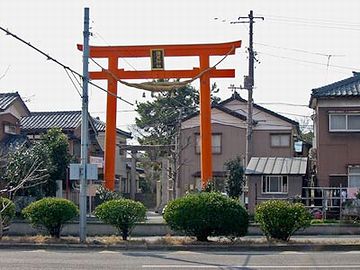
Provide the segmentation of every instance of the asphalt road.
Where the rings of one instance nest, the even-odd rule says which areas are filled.
[[[39,270],[46,269],[74,269],[78,270],[85,269],[170,269],[180,269],[360,269],[360,251],[340,252],[202,252],[180,251],[129,251],[71,250],[22,250],[9,249],[5,250],[0,250],[0,269],[13,269],[30,270],[35,269]]]

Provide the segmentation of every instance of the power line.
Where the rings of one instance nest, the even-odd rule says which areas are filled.
[[[360,23],[349,22],[343,21],[333,20],[325,19],[313,18],[295,17],[286,16],[274,15],[267,15],[261,14],[259,15],[265,16],[271,18],[285,19],[290,20],[299,21],[316,22],[316,21],[320,23],[328,24],[335,25],[333,24],[352,26],[360,26]]]
[[[256,104],[260,105],[282,105],[291,106],[300,107],[304,107],[308,108],[308,105],[304,104],[287,103],[282,102],[263,102],[259,103]]]
[[[302,49],[290,48],[289,48],[278,46],[268,44],[260,43],[253,43],[255,44],[266,47],[274,48],[279,49],[293,51],[303,53],[314,55],[316,55],[328,57],[329,55],[334,56],[346,56],[344,55],[340,55],[328,54],[316,52],[314,52]]]
[[[304,104],[289,103],[283,102],[258,102],[253,105],[285,105],[289,106],[304,107],[308,107],[308,105]],[[226,107],[239,106],[238,104],[225,104],[227,105],[223,105]]]
[[[28,46],[39,53],[47,58],[47,60],[50,60],[64,68],[64,69],[69,71],[83,79],[83,75],[82,75],[76,71],[69,67],[65,65],[51,56],[33,45],[29,42],[28,42],[14,34],[8,30],[0,26],[0,30],[4,31],[6,34],[11,36],[22,43]],[[98,85],[90,81],[89,80],[89,84],[105,92],[110,95],[114,96],[118,99],[128,104],[133,106],[134,104],[112,93]]]
[[[130,112],[129,113],[131,112],[132,113],[137,111],[134,109],[130,109],[128,110],[118,110],[115,112],[120,113],[126,113]],[[106,113],[106,111],[92,111],[92,113]]]
[[[80,91],[77,87],[74,81],[73,80],[73,79],[69,73],[70,72],[66,69],[64,69],[67,75],[75,89],[81,98],[82,98],[82,95]]]
[[[356,28],[352,27],[353,28],[348,27],[336,26],[323,24],[323,23],[310,22],[302,21],[304,22],[293,20],[279,19],[269,18],[269,22],[278,23],[291,24],[295,24],[310,27],[328,28],[331,29],[347,30],[352,31],[360,31],[360,28]]]
[[[351,71],[359,70],[359,68],[343,66],[335,65],[329,65],[327,62],[326,64],[313,61],[298,59],[299,58],[295,58],[284,56],[277,55],[261,52],[257,51],[257,53],[274,57],[278,58],[291,60],[294,61],[306,63],[320,65],[328,67],[332,67],[342,69],[353,70]]]
[[[293,113],[283,112],[276,111],[277,114],[282,114],[294,116],[305,117],[311,117],[311,115],[297,114]]]
[[[111,46],[103,37],[99,32],[94,32],[95,36],[99,37],[106,45]],[[133,70],[137,71],[137,69],[126,59],[122,57],[118,57],[121,59],[130,66]]]

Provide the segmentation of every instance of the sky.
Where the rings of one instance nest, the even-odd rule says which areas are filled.
[[[307,107],[312,89],[352,76],[352,71],[360,71],[360,0],[336,0],[222,0],[111,0],[95,1],[67,0],[58,1],[40,0],[0,0],[0,25],[47,53],[54,58],[82,74],[82,52],[77,50],[76,45],[83,42],[83,15],[85,6],[90,8],[91,34],[90,45],[139,45],[219,43],[242,40],[242,47],[237,50],[235,55],[228,56],[217,68],[235,68],[235,78],[224,78],[212,79],[220,89],[218,94],[223,100],[231,96],[230,85],[241,86],[248,69],[247,49],[248,45],[248,24],[230,24],[242,16],[247,16],[252,9],[255,16],[263,16],[265,21],[257,20],[254,26],[254,49],[257,54],[255,77],[254,99],[256,103],[301,123],[310,119],[312,111]],[[0,31],[0,92],[11,92],[18,91],[25,101],[30,111],[48,111],[81,110],[81,98],[76,89],[62,67],[58,66],[27,46]],[[117,107],[117,126],[121,129],[131,131],[136,115],[136,102],[144,102],[151,99],[150,93],[143,97],[143,91],[118,84],[118,95],[134,105],[130,105],[119,100]],[[97,88],[89,87],[89,110],[92,116],[96,116],[105,121],[106,94]],[[191,69],[199,66],[198,59],[193,57],[179,58],[165,58],[166,69]],[[128,70],[150,70],[150,62],[148,58],[119,59],[119,67]],[[221,57],[211,57],[210,65],[217,63]],[[92,81],[106,89],[106,81]],[[94,64],[90,63],[89,71],[100,70]],[[240,90],[240,95],[246,98],[248,93],[244,90]],[[199,85],[198,80],[192,84],[198,89]],[[100,60],[101,64],[106,65],[105,60]]]

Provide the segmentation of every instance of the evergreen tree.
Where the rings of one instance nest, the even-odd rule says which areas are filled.
[[[186,86],[170,92],[163,92],[158,94],[153,101],[148,101],[143,103],[139,103],[136,110],[139,115],[135,120],[136,122],[136,129],[142,136],[137,140],[142,144],[161,145],[174,143],[174,137],[177,131],[180,118],[186,117],[198,111],[199,109],[199,91],[190,85]],[[214,82],[211,88],[212,96],[212,102],[219,102],[220,98],[214,96],[213,93],[217,93],[219,90]]]
[[[66,180],[66,170],[70,162],[69,145],[67,136],[58,128],[49,129],[47,133],[41,136],[42,143],[48,147],[50,154],[51,161],[53,165],[54,169],[50,173],[49,180],[45,188],[45,192],[46,196],[55,196],[57,188],[56,184],[56,180]]]
[[[241,158],[239,156],[234,159],[228,161],[224,164],[228,172],[228,175],[226,181],[226,190],[228,194],[230,197],[238,199],[243,192],[243,186],[245,182],[244,175],[244,169],[243,167]]]

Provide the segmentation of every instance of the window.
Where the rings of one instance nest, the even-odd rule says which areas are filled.
[[[10,124],[5,124],[4,128],[4,132],[8,134],[16,134],[16,125]]]
[[[290,134],[271,134],[271,147],[289,147],[290,145]]]
[[[215,154],[221,154],[221,146],[222,142],[221,141],[222,135],[220,134],[212,134],[212,153]],[[200,154],[200,134],[195,134],[195,150],[196,154]]]
[[[330,113],[329,116],[329,131],[335,132],[340,131],[360,131],[360,114],[352,113],[347,113],[349,114],[343,113]]]
[[[265,193],[288,193],[288,181],[287,176],[263,176],[262,183],[262,192]]]
[[[360,166],[352,166],[348,167],[348,187],[355,187],[360,188]]]

